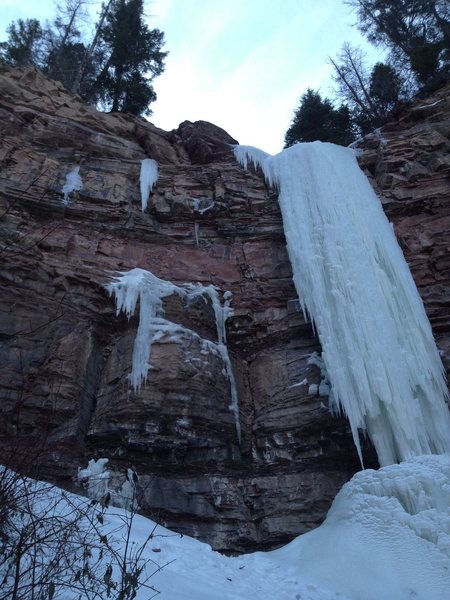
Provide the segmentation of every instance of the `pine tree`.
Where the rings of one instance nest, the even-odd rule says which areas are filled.
[[[288,147],[297,142],[325,141],[343,145],[347,145],[352,142],[354,138],[352,130],[351,120],[349,111],[347,107],[343,105],[336,110],[328,98],[322,99],[319,93],[309,88],[301,97],[299,106],[295,112],[293,120],[285,135],[285,147]]]
[[[32,65],[37,66],[42,66],[45,64],[44,37],[44,32],[39,21],[35,19],[30,19],[24,20],[20,19],[17,22],[13,22],[7,27],[8,41],[0,43],[0,62],[12,66],[24,67]]]
[[[134,114],[150,114],[149,104],[157,98],[152,85],[153,79],[164,71],[164,59],[167,53],[161,51],[164,41],[164,34],[158,29],[150,30],[144,22],[144,7],[143,0],[113,0],[111,7],[106,17],[106,22],[100,33],[101,42],[106,59],[101,72],[94,85],[94,93],[105,109],[122,112],[130,112]]]
[[[89,0],[65,0],[64,6],[58,6],[58,13],[52,24],[43,28],[37,20],[19,20],[10,24],[7,30],[9,36],[7,41],[0,44],[0,62],[12,66],[35,66],[40,68],[49,76],[60,81],[73,92],[77,93],[86,101],[104,110],[127,112],[138,115],[150,113],[149,105],[157,98],[151,81],[163,72],[166,53],[161,50],[164,44],[164,33],[157,29],[150,30],[144,21],[144,0],[109,0],[104,3],[91,40],[84,39],[82,32],[84,19],[88,18],[84,9]]]
[[[390,50],[390,60],[399,67],[412,70],[420,83],[423,84],[438,72],[448,70],[450,55],[450,5],[448,0],[347,0],[347,3],[355,9],[358,17],[358,27],[374,45],[384,46]]]
[[[402,93],[402,83],[398,74],[392,66],[384,63],[376,63],[373,68],[370,77],[370,81],[369,94],[377,103],[382,114],[386,116],[393,108],[400,98]]]
[[[64,86],[70,90],[78,69],[78,65],[85,53],[85,47],[81,40],[80,23],[87,18],[86,9],[86,0],[65,0],[65,4],[57,6],[58,13],[53,23],[53,27],[48,31],[49,49],[44,72],[50,77],[58,80],[62,82]]]
[[[342,48],[340,53],[335,59],[329,58],[330,62],[334,68],[334,79],[337,84],[336,95],[349,106],[353,121],[361,133],[366,133],[384,124],[387,120],[392,109],[401,96],[402,90],[402,80],[393,67],[383,63],[377,63],[370,72],[365,63],[365,58],[361,50],[346,43]]]

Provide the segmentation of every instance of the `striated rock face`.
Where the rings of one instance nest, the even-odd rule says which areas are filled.
[[[299,311],[275,192],[267,188],[259,172],[243,170],[234,160],[229,144],[237,143],[223,130],[207,122],[184,123],[168,134],[139,118],[98,113],[32,69],[0,71],[0,283],[1,431],[5,458],[10,447],[35,448],[25,460],[39,463],[41,476],[70,487],[78,468],[92,458],[107,457],[117,471],[132,466],[138,473],[144,511],[178,531],[205,539],[215,548],[232,552],[274,547],[320,523],[339,487],[360,468],[346,420],[329,414],[326,397],[309,393],[311,384],[320,384],[320,371],[308,358],[321,347]],[[448,102],[444,91],[424,107],[407,112],[381,134],[364,139],[361,163],[372,175],[410,263],[447,364],[450,354],[448,234],[449,222]],[[150,377],[137,393],[131,389],[128,380],[138,317],[116,316],[114,301],[103,287],[115,272],[140,267],[178,285],[189,282],[216,285],[220,295],[230,290],[234,314],[227,322],[228,350],[237,384],[243,441],[238,441],[231,403],[230,383],[223,357],[210,349],[217,338],[213,306],[202,298],[187,304],[175,294],[164,299],[164,318],[183,327],[179,336],[164,335],[152,344]],[[160,174],[144,214],[140,208],[139,172],[143,158],[156,159]],[[67,174],[79,165],[83,188],[70,194],[67,207],[61,202]],[[366,448],[367,466],[376,465],[371,448]]]

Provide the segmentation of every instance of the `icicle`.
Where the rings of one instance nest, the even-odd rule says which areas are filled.
[[[194,224],[194,235],[197,249],[199,246],[199,224],[200,223],[196,222]]]
[[[241,443],[241,432],[239,410],[237,388],[233,370],[226,345],[220,342],[217,347],[225,364],[225,368],[230,385],[231,402],[229,408],[232,413],[233,413],[235,421],[236,431],[239,443]]]
[[[129,377],[131,385],[135,391],[139,390],[142,384],[146,382],[150,368],[151,344],[164,334],[171,333],[176,340],[176,332],[183,327],[163,319],[162,299],[175,293],[188,300],[201,296],[209,298],[214,309],[218,343],[210,342],[219,353],[225,365],[225,369],[230,385],[231,402],[230,409],[233,413],[235,420],[238,439],[241,439],[237,390],[233,372],[226,344],[225,322],[234,312],[230,306],[232,294],[228,290],[224,294],[224,302],[222,306],[216,287],[211,285],[207,286],[191,283],[178,286],[168,281],[160,279],[148,271],[136,268],[113,278],[105,287],[110,294],[115,296],[116,302],[116,315],[123,311],[129,319],[134,313],[139,298],[140,309],[139,324],[133,348],[132,363],[132,369]]]
[[[141,203],[142,213],[146,210],[149,197],[150,193],[158,178],[158,166],[156,161],[152,159],[145,159],[141,161],[140,182],[141,199]]]
[[[272,157],[250,147],[235,147],[235,155],[244,166],[250,161],[262,168],[268,183],[277,186],[294,281],[302,308],[314,321],[323,349],[322,355],[332,386],[331,393],[336,404],[341,406],[348,416],[356,447],[362,460],[358,429],[367,431],[377,451],[380,464],[385,465],[421,454],[450,452],[450,415],[445,401],[448,397],[442,365],[420,297],[392,229],[372,188],[357,164],[354,151],[343,147],[317,142],[309,144],[297,144]]]
[[[69,195],[74,191],[78,191],[82,189],[83,185],[82,179],[79,174],[80,166],[77,166],[69,172],[66,176],[66,180],[64,185],[62,189],[63,197],[62,203],[67,206],[69,203]]]

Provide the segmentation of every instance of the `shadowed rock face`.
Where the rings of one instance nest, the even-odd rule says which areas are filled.
[[[321,350],[310,326],[299,313],[276,195],[266,187],[260,173],[241,169],[228,146],[236,142],[226,132],[208,122],[184,123],[168,134],[140,118],[98,113],[32,69],[0,71],[0,168],[0,339],[3,455],[16,442],[36,449],[27,458],[30,468],[39,461],[41,476],[69,487],[78,468],[91,458],[106,457],[118,471],[133,466],[139,475],[143,510],[174,529],[204,539],[218,549],[233,552],[275,547],[320,523],[338,489],[360,467],[346,421],[329,414],[326,397],[308,394],[309,384],[320,383],[320,369],[307,363],[310,354]],[[394,222],[444,352],[449,349],[447,238],[441,225],[449,201],[448,172],[444,106],[437,104],[418,113],[408,112],[380,138],[366,138],[361,160],[381,189],[388,215]],[[174,283],[197,282],[216,285],[220,292],[231,291],[234,314],[227,322],[228,349],[237,382],[243,441],[238,442],[224,360],[203,341],[217,341],[212,305],[202,299],[186,304],[176,295],[164,299],[165,318],[184,327],[178,342],[166,335],[152,345],[150,377],[136,394],[127,384],[138,317],[116,316],[114,302],[103,287],[114,272],[140,267]],[[144,214],[140,208],[139,171],[144,157],[157,160],[160,174]],[[68,206],[63,205],[61,191],[68,173],[78,164],[84,188],[71,194]],[[367,466],[376,465],[371,448],[366,448]],[[400,169],[411,161],[408,173],[421,173],[408,176]],[[412,155],[410,137],[419,138]]]

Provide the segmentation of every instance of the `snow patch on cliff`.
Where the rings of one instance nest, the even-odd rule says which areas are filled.
[[[81,190],[83,186],[82,180],[79,174],[80,166],[75,166],[66,176],[65,184],[62,189],[63,197],[62,203],[66,206],[69,204],[69,197],[72,192]]]
[[[82,469],[78,469],[77,479],[84,487],[89,498],[103,504],[131,510],[137,510],[136,487],[137,475],[132,469],[128,468],[125,480],[122,475],[106,467],[110,459],[104,458],[89,460],[87,468]]]

